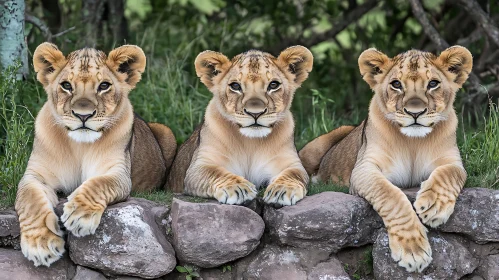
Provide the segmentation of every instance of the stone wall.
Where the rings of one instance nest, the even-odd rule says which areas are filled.
[[[48,268],[34,266],[19,252],[19,226],[15,212],[10,210],[0,212],[0,279],[19,279],[186,279],[187,273],[181,273],[174,267],[179,266],[193,269],[193,279],[426,279],[480,279],[499,280],[499,191],[477,188],[463,190],[459,198],[453,215],[445,225],[428,233],[433,252],[433,261],[423,273],[407,273],[390,258],[387,234],[380,218],[365,200],[344,193],[327,192],[307,197],[294,206],[275,209],[255,201],[246,206],[221,205],[214,202],[194,203],[175,198],[171,208],[143,199],[132,198],[125,202],[108,207],[95,235],[79,238],[67,236],[67,252],[65,257]],[[413,201],[417,190],[407,190],[407,196]]]

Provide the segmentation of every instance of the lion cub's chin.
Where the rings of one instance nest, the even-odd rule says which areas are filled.
[[[244,128],[240,128],[240,133],[245,136],[249,138],[263,138],[269,135],[272,131],[272,129],[267,127],[242,127]]]
[[[92,143],[96,141],[102,136],[102,132],[97,132],[92,130],[86,129],[78,129],[80,130],[69,131],[68,136],[72,139],[77,142],[84,143]]]
[[[433,131],[431,127],[419,126],[413,126],[411,127],[405,127],[401,128],[401,133],[409,137],[421,138],[426,136]]]

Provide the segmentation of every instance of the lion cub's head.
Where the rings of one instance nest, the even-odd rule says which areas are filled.
[[[78,142],[85,142],[90,143],[98,140],[106,130],[112,127],[121,117],[123,104],[122,100],[128,97],[129,92],[141,78],[141,73],[145,70],[146,58],[140,47],[128,45],[120,47],[110,52],[108,56],[98,50],[87,48],[75,51],[66,56],[54,45],[49,43],[42,43],[35,51],[33,56],[34,68],[37,73],[37,78],[43,85],[48,95],[48,101],[53,107],[52,113],[56,119],[57,124],[64,126],[68,133],[69,137]]]
[[[391,58],[373,48],[365,51],[361,54],[358,61],[361,74],[363,78],[370,86],[378,97],[378,104],[385,117],[400,127],[401,134],[411,137],[424,137],[429,134],[438,123],[447,118],[453,107],[456,91],[463,85],[472,69],[472,55],[465,47],[453,46],[442,52],[438,57],[431,53],[415,50],[408,51]]]
[[[211,51],[206,51],[199,54],[195,61],[197,75],[215,96],[215,100],[220,112],[225,118],[239,126],[239,130],[242,135],[253,138],[258,137],[265,137],[271,133],[274,125],[283,119],[286,111],[290,108],[293,97],[295,91],[308,76],[313,64],[313,56],[307,48],[300,46],[294,46],[283,51],[277,58],[267,53],[255,50],[251,50],[236,56],[231,61],[223,54]]]

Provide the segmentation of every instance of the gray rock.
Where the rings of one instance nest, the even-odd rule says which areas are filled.
[[[267,206],[264,211],[264,219],[272,239],[281,244],[304,248],[318,248],[335,252],[342,248],[365,245],[374,241],[376,231],[383,226],[382,220],[365,199],[359,197],[337,192],[326,192],[306,197],[293,206],[288,206],[277,209]]]
[[[476,242],[480,243],[491,242],[499,242],[499,190],[495,190],[482,188],[464,188],[457,199],[454,212],[446,223],[438,227],[439,231],[464,234]],[[414,202],[417,194],[418,188],[412,188],[403,190],[411,202]]]
[[[125,202],[113,205],[107,208],[103,215],[101,222],[95,234],[79,238],[70,234],[68,240],[70,256],[73,261],[78,264],[100,270],[107,275],[122,275],[135,276],[149,279],[160,277],[172,271],[176,264],[175,252],[166,239],[165,234],[157,224],[152,209],[161,205],[142,199],[133,198]]]
[[[63,258],[54,263],[49,267],[41,266],[36,268],[28,259],[24,257],[21,251],[2,248],[0,248],[0,279],[13,280],[21,279],[40,280],[61,280],[72,279],[75,273],[75,267],[65,253]]]
[[[76,270],[76,274],[72,280],[106,280],[107,278],[102,274],[101,273],[91,269],[85,267],[79,266],[77,266]]]
[[[204,269],[200,271],[200,279],[205,280],[231,280],[233,279],[233,275],[232,271],[230,271],[226,270],[224,273],[223,268],[219,267],[221,268]]]
[[[374,275],[376,280],[407,279],[417,280],[438,279],[447,279],[445,280],[459,279],[468,274],[472,273],[478,266],[479,260],[473,256],[467,248],[467,241],[458,236],[442,233],[430,232],[428,236],[432,250],[432,254],[433,260],[427,268],[421,273],[409,273],[392,259],[388,243],[388,235],[384,229],[378,236],[373,248]]]
[[[281,247],[267,244],[263,249],[255,255],[245,271],[239,279],[258,279],[262,280],[279,279],[291,279],[295,280],[307,279],[307,275],[308,271],[312,271],[319,263],[328,259],[330,254],[326,251],[314,249],[310,250],[300,248],[286,247]]]
[[[249,254],[258,246],[265,227],[264,223],[260,216],[246,207],[230,205],[224,205],[209,203],[192,203],[174,199],[171,212],[172,222],[173,242],[178,258],[183,262],[190,263],[200,267],[209,268],[216,267],[228,262],[236,260]]]
[[[314,267],[308,275],[308,280],[349,280],[350,278],[348,274],[345,271],[342,264],[336,257],[332,257],[332,258],[325,262],[321,263]]]
[[[499,190],[495,190],[480,188],[465,188],[461,193],[457,200],[454,212],[447,222],[438,228],[439,231],[456,233],[460,233],[465,235],[477,242],[499,242]]]
[[[478,270],[481,275],[486,280],[495,280],[499,279],[499,255],[489,255],[491,256],[487,256],[483,259],[481,264]]]
[[[0,247],[12,247],[15,249],[20,249],[20,228],[17,213],[13,210],[4,210],[0,212]]]

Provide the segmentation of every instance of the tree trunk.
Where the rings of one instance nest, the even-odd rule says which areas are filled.
[[[102,36],[102,19],[104,12],[104,1],[98,0],[83,0],[82,7],[83,18],[83,22],[85,26],[84,33],[84,47],[97,47],[97,38]]]
[[[107,0],[107,19],[109,27],[113,35],[113,43],[119,45],[123,44],[128,35],[128,31],[126,19],[124,15],[125,9],[125,1],[121,0]]]
[[[84,45],[87,47],[95,47],[99,48],[103,45],[114,44],[122,44],[128,35],[127,24],[124,14],[125,8],[125,4],[124,0],[83,0],[82,6],[83,16],[83,21],[86,25],[85,34],[85,40]]]
[[[21,62],[21,66],[18,73],[18,78],[20,79],[24,76],[26,78],[29,72],[27,51],[27,47],[24,35],[24,21],[25,5],[24,0],[0,0],[0,68],[5,69],[16,64],[17,60]]]

